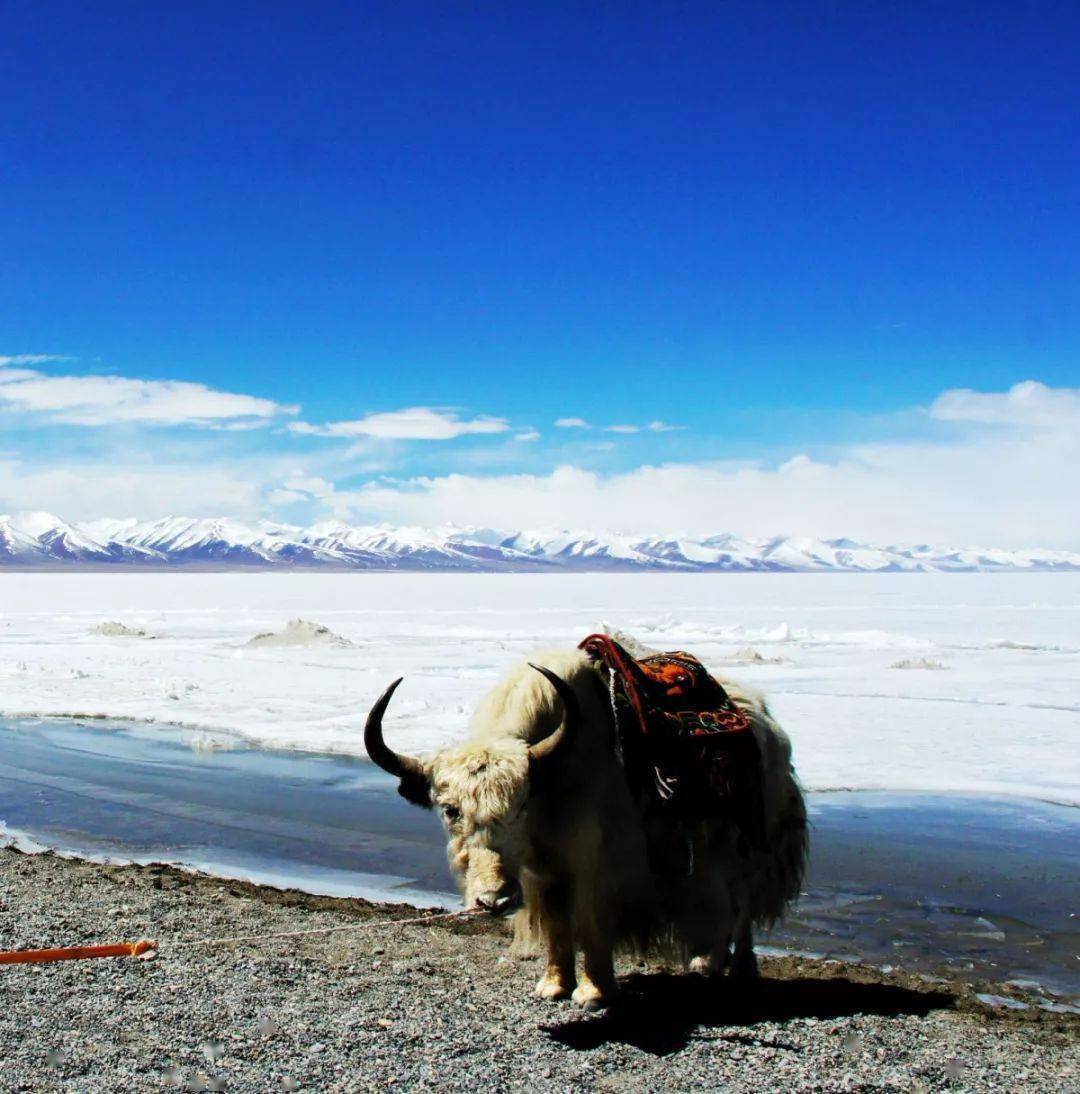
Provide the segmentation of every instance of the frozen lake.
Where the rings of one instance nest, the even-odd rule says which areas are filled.
[[[184,744],[180,735],[120,724],[0,720],[0,824],[46,845],[85,855],[194,864],[212,872],[323,893],[455,906],[458,900],[446,867],[442,829],[433,815],[405,804],[387,775],[354,758],[243,747],[226,752],[199,752]],[[783,925],[760,942],[778,947],[975,980],[1025,980],[1034,1001],[1051,1002],[1035,985],[1070,1001],[1080,998],[1080,976],[1074,967],[1080,927],[1070,913],[1080,904],[1080,810],[1034,802],[880,792],[811,794],[812,854],[805,895]]]
[[[652,646],[691,649],[717,671],[761,687],[793,740],[798,771],[808,787],[1007,794],[1080,805],[1080,574],[745,575],[484,575],[337,573],[15,574],[0,574],[0,715],[105,715],[181,727],[188,740],[208,744],[244,741],[274,747],[360,755],[364,711],[392,677],[407,675],[387,722],[391,742],[404,749],[427,749],[462,735],[473,703],[507,665],[543,645],[574,644],[606,622],[629,631]],[[352,644],[247,647],[255,633],[280,630],[295,616],[323,624]],[[117,621],[151,637],[94,633],[104,621]]]

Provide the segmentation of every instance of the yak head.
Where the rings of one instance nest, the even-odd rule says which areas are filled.
[[[520,872],[529,860],[528,811],[531,790],[545,775],[560,752],[568,747],[576,734],[581,714],[572,688],[548,668],[532,665],[555,689],[563,705],[563,722],[550,735],[531,745],[516,737],[470,741],[441,750],[425,759],[394,752],[383,740],[382,717],[401,679],[395,680],[372,708],[365,727],[365,747],[372,761],[399,779],[399,794],[415,804],[438,811],[448,834],[448,859],[464,891],[466,907],[502,916],[521,906]]]

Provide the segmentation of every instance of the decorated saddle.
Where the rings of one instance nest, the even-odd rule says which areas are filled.
[[[761,757],[749,718],[694,655],[681,651],[654,653],[635,658],[609,634],[591,634],[578,645],[602,666],[608,677],[615,723],[615,747],[623,763],[632,792],[639,801],[687,824],[710,817],[727,821],[739,829],[740,841],[759,848],[764,841],[763,804],[761,796]]]

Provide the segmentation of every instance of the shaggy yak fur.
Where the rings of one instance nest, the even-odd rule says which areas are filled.
[[[762,759],[765,841],[758,851],[722,820],[702,820],[688,834],[657,831],[665,822],[634,802],[613,746],[612,716],[606,684],[594,662],[580,650],[538,653],[533,664],[516,665],[478,705],[467,741],[423,758],[397,755],[382,742],[382,716],[396,682],[369,715],[365,741],[373,760],[401,779],[399,790],[410,801],[438,811],[447,830],[449,863],[462,884],[467,906],[500,914],[517,911],[515,932],[519,945],[531,939],[546,943],[547,968],[535,991],[545,999],[566,997],[589,1009],[604,1005],[614,993],[613,951],[622,945],[677,956],[700,974],[754,974],[753,926],[772,924],[799,894],[808,846],[804,798],[792,769],[790,743],[757,693],[722,679],[727,694],[749,715]],[[645,848],[666,837],[692,841],[692,870],[676,876],[651,872]]]

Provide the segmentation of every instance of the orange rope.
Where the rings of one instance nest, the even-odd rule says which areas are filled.
[[[7,964],[40,963],[97,958],[116,957],[139,957],[158,948],[157,943],[149,940],[141,940],[134,943],[124,943],[107,945],[72,947],[37,950],[0,952],[0,965]]]
[[[249,935],[179,941],[165,944],[167,949],[192,946],[209,946],[243,942],[252,942],[354,931],[360,931],[383,927],[415,925],[445,919],[467,918],[478,914],[477,910],[461,910],[453,912],[425,915],[397,920],[380,920],[330,927],[271,934]],[[110,957],[141,957],[159,952],[159,942],[144,939],[134,943],[21,951],[0,951],[0,965],[9,964],[40,963]]]

